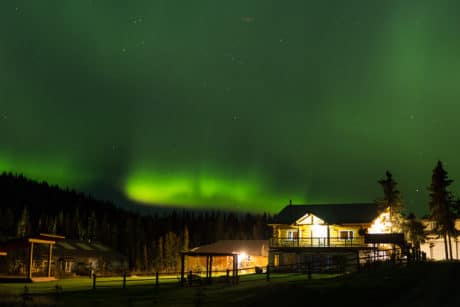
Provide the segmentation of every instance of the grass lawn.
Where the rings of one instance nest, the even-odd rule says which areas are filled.
[[[278,306],[395,306],[460,306],[460,263],[427,263],[398,268],[383,264],[368,271],[341,276],[333,275],[313,275],[313,280],[308,280],[307,275],[293,274],[272,274],[269,283],[265,279],[265,275],[250,275],[242,276],[239,285],[230,285],[218,279],[211,285],[179,288],[177,280],[169,283],[161,283],[157,290],[153,283],[138,281],[138,285],[128,282],[126,290],[121,288],[121,279],[107,279],[107,284],[114,287],[98,288],[93,292],[90,279],[62,280],[56,282],[29,284],[33,299],[25,303],[29,306],[109,306],[113,307],[122,306]],[[5,306],[22,306],[23,302],[17,294],[22,293],[24,285],[0,284],[0,304],[2,299]],[[55,285],[60,285],[64,291],[56,294]]]

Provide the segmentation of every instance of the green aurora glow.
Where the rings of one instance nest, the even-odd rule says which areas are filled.
[[[399,183],[409,209],[420,213],[427,212],[427,188],[436,159],[442,159],[452,179],[460,180],[460,167],[458,134],[460,107],[460,39],[460,1],[401,1],[335,0],[323,1],[237,0],[226,2],[207,0],[186,1],[182,0],[80,0],[42,1],[14,0],[0,3],[0,169],[78,189],[128,206],[130,201],[154,205],[237,209],[277,212],[291,199],[295,202],[370,202],[382,194],[377,182],[388,168]]]
[[[209,175],[200,176],[180,175],[172,175],[168,176],[154,175],[158,172],[141,171],[135,172],[127,178],[126,189],[127,196],[133,200],[143,203],[169,203],[173,205],[194,207],[201,206],[211,208],[217,204],[221,204],[227,209],[248,209],[262,211],[266,209],[266,204],[274,201],[273,195],[268,194],[270,190],[260,188],[260,180],[248,180],[244,178],[229,179],[217,176]],[[285,200],[280,197],[277,202],[281,203]]]

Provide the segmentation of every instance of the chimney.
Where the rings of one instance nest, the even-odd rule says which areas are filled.
[[[289,203],[289,205],[292,206],[292,200],[290,198]]]

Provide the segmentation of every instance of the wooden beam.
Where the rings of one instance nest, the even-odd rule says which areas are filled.
[[[52,254],[52,249],[53,245],[51,244],[49,244],[49,250],[48,261],[47,276],[50,277],[51,277],[51,270]]]
[[[29,238],[28,241],[29,243],[46,244],[55,244],[55,241],[51,240],[46,240],[33,238]]]
[[[237,284],[238,280],[238,255],[236,254],[234,255],[233,256],[233,283],[236,284]]]
[[[33,250],[34,244],[32,241],[29,246],[29,260],[27,270],[27,276],[30,280],[32,278],[32,274],[33,260]]]
[[[359,273],[361,268],[360,261],[360,254],[359,249],[356,253],[357,261],[357,272]]]
[[[233,262],[232,260],[233,267],[232,274],[233,284],[236,284],[236,272],[237,268],[236,270],[237,260],[237,255],[235,255],[237,254],[233,255]]]
[[[209,276],[209,256],[210,255],[206,256],[206,280]]]
[[[185,270],[185,254],[182,253],[181,256],[181,286],[184,286],[184,282],[185,280],[184,276]]]
[[[209,282],[213,281],[212,280],[212,272],[213,260],[213,256],[210,256],[209,271]]]

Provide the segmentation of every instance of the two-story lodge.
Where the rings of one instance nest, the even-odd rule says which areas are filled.
[[[289,270],[302,267],[308,263],[323,267],[340,263],[344,266],[357,268],[356,264],[370,261],[390,259],[404,256],[406,249],[403,233],[393,233],[388,209],[380,208],[376,203],[354,204],[329,204],[307,205],[294,205],[290,203],[280,213],[276,215],[272,224],[273,234],[270,240],[269,259],[269,264],[280,270]]]

